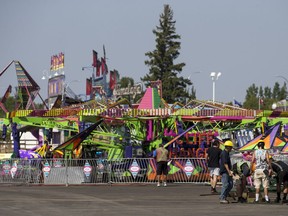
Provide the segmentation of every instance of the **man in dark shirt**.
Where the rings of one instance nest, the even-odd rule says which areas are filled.
[[[281,161],[274,161],[272,157],[270,156],[269,160],[270,159],[273,172],[275,175],[277,186],[276,185],[277,191],[277,197],[275,201],[277,203],[279,203],[281,200],[280,196],[281,194],[281,186],[283,182],[283,202],[286,202],[287,195],[288,189],[288,166],[285,162]]]
[[[210,171],[210,179],[211,189],[211,193],[217,193],[216,188],[218,176],[220,175],[220,166],[219,162],[221,153],[222,152],[220,148],[219,150],[219,146],[220,144],[218,140],[214,140],[212,143],[212,146],[208,148],[206,155],[206,159],[209,171]]]
[[[222,176],[221,181],[222,179],[222,187],[220,197],[220,203],[223,204],[228,204],[229,202],[227,199],[227,197],[229,193],[233,187],[233,173],[231,170],[232,168],[231,161],[229,153],[230,153],[233,147],[233,145],[232,141],[228,140],[224,143],[225,148],[222,152],[220,158],[220,175]]]

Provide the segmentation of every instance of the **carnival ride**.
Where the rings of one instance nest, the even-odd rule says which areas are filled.
[[[101,100],[94,99],[61,107],[53,106],[50,110],[39,93],[40,87],[18,61],[13,61],[0,73],[0,77],[13,62],[15,65],[18,82],[17,103],[15,110],[7,110],[5,103],[11,92],[11,84],[2,98],[0,106],[7,116],[2,121],[2,127],[11,132],[14,144],[14,157],[24,157],[29,158],[46,157],[48,152],[55,157],[76,158],[95,157],[100,154],[111,160],[126,157],[147,157],[152,150],[157,148],[162,139],[168,140],[166,146],[169,150],[171,157],[204,157],[205,151],[213,139],[224,140],[231,137],[236,143],[238,150],[243,151],[251,150],[258,139],[267,139],[267,148],[275,148],[280,152],[288,152],[287,137],[283,132],[283,126],[288,124],[288,112],[264,110],[249,110],[231,105],[208,101],[192,100],[185,104],[176,103],[171,105],[167,104],[160,96],[158,88],[147,88],[139,104],[132,104],[126,99],[115,101],[109,99]],[[64,141],[52,149],[51,142],[47,142],[47,134],[43,135],[42,143],[27,153],[20,149],[19,142],[21,134],[27,126],[39,130],[49,131],[56,129],[63,132]],[[45,105],[43,109],[35,109],[34,100],[38,94]]]

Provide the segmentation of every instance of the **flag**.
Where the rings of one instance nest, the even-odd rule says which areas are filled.
[[[234,99],[234,104],[240,107],[242,107],[242,104],[241,103]]]
[[[105,58],[101,58],[101,67],[102,75],[105,74],[105,76],[108,72],[108,67],[107,67]]]
[[[110,71],[110,77],[109,88],[112,90],[114,90],[116,83],[115,71]]]
[[[119,80],[119,75],[118,71],[114,69],[113,71],[110,71],[110,81],[109,86],[111,90],[114,90]]]
[[[93,61],[92,66],[97,68],[98,64],[98,54],[95,50],[91,51],[93,52]]]
[[[99,77],[101,74],[101,70],[100,72],[101,68],[101,63],[98,59],[97,61],[96,73],[96,77]]]
[[[91,95],[92,91],[92,79],[90,78],[88,79],[86,79],[86,95]]]
[[[59,61],[58,59],[59,66],[59,70],[60,69],[64,68],[64,53],[61,52],[58,57]]]
[[[259,98],[259,104],[264,105],[265,105],[264,100],[261,98]]]

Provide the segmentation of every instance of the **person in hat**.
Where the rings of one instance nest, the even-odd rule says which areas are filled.
[[[168,168],[167,163],[169,159],[169,154],[168,150],[164,148],[164,143],[165,143],[164,139],[160,145],[159,143],[159,148],[158,148],[154,151],[154,155],[157,163],[157,167],[156,171],[157,177],[157,187],[160,187],[160,180],[162,173],[163,175],[163,186],[166,187],[167,185],[167,180]]]
[[[221,179],[222,183],[222,187],[220,197],[220,203],[223,204],[228,204],[229,202],[227,199],[227,197],[229,193],[233,187],[233,175],[231,161],[230,156],[229,152],[230,153],[233,147],[233,144],[231,140],[227,140],[224,144],[225,148],[221,153],[220,158],[220,174],[222,178]]]
[[[265,144],[263,140],[260,140],[257,145],[258,149],[254,151],[252,156],[251,163],[255,163],[254,180],[254,185],[256,190],[255,195],[255,199],[254,203],[259,203],[260,190],[260,186],[262,185],[264,189],[265,201],[267,203],[271,202],[268,196],[269,180],[269,176],[271,172],[272,169],[271,164],[269,160],[269,153],[264,148]]]
[[[277,196],[275,200],[276,203],[279,203],[281,200],[280,194],[281,196],[281,191],[283,191],[283,200],[282,198],[283,203],[288,201],[287,200],[288,184],[288,164],[280,160],[275,161],[272,157],[271,154],[269,157],[272,169],[272,177],[273,175],[276,179],[276,186]],[[281,186],[283,183],[283,190],[281,190]]]

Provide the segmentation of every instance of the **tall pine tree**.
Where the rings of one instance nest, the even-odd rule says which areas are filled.
[[[160,16],[160,20],[159,18],[160,25],[156,27],[153,31],[156,37],[156,49],[151,52],[147,52],[145,55],[150,59],[145,61],[145,63],[149,68],[149,74],[147,74],[141,79],[144,83],[146,87],[149,86],[151,81],[162,80],[162,97],[169,103],[173,103],[176,101],[184,102],[191,96],[187,90],[187,86],[193,85],[189,79],[178,76],[182,71],[182,69],[185,65],[185,63],[174,63],[175,59],[179,56],[179,51],[181,47],[181,44],[178,40],[182,38],[175,32],[175,25],[176,21],[173,20],[173,12],[169,5],[164,5],[164,12]]]

